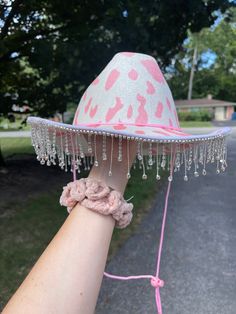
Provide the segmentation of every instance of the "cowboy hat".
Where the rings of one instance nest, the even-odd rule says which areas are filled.
[[[201,173],[205,176],[207,163],[216,161],[216,172],[218,173],[226,168],[226,144],[225,137],[230,133],[230,128],[226,127],[207,134],[188,134],[180,128],[175,105],[170,89],[155,59],[147,54],[127,52],[122,52],[116,54],[104,69],[88,87],[82,96],[75,114],[72,125],[35,117],[29,117],[28,122],[32,128],[32,142],[36,152],[38,160],[43,164],[52,165],[58,161],[61,168],[66,170],[75,167],[79,172],[81,167],[89,168],[91,163],[98,167],[96,152],[97,136],[103,136],[103,159],[107,160],[106,141],[107,137],[118,138],[119,152],[118,160],[122,162],[122,140],[137,141],[137,160],[142,163],[143,179],[147,178],[145,168],[151,167],[156,163],[156,178],[160,180],[159,168],[167,169],[170,165],[170,155],[175,158],[175,171],[179,170],[182,164],[184,169],[184,180],[188,180],[187,172],[193,168],[193,172],[196,177]],[[168,180],[173,180],[171,175]]]

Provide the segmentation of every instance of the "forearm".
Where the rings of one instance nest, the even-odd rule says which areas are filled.
[[[2,314],[29,314],[67,313],[86,314],[92,314],[94,311],[101,284],[111,238],[115,222],[111,215],[101,215],[78,204],[73,209],[63,225],[44,252],[22,284],[13,296],[5,308]],[[125,158],[122,164],[114,158],[112,170],[112,176],[109,176],[108,168],[108,164],[99,158],[99,167],[93,167],[89,175],[90,178],[100,180],[107,185],[123,194],[127,183],[127,172],[135,156],[136,148],[134,142],[130,149],[130,164]],[[117,142],[114,146],[114,156],[117,156]],[[102,145],[98,145],[98,156],[101,156],[101,149]],[[125,155],[127,146],[123,146],[124,157]],[[107,145],[108,147],[112,144],[108,141]]]
[[[58,232],[15,294],[9,302],[3,312],[4,314],[11,313],[32,313],[36,314],[49,313],[92,314],[94,311],[102,279],[110,242],[114,226],[114,221],[111,216],[104,216],[77,205],[70,214],[61,228]]]

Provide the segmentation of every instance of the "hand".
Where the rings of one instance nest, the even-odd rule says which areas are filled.
[[[106,147],[107,161],[102,159],[103,136],[97,136],[96,141],[96,146],[98,166],[94,166],[90,172],[89,177],[104,181],[107,185],[116,190],[122,193],[124,192],[128,179],[127,175],[129,172],[136,155],[136,148],[137,142],[133,140],[122,139],[122,161],[117,161],[118,153],[119,139],[115,137],[107,136],[106,139]],[[109,171],[111,172],[109,176]]]

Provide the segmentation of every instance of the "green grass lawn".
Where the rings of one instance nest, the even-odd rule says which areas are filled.
[[[180,127],[183,128],[199,127],[212,127],[212,123],[209,121],[180,121]]]
[[[18,287],[27,274],[65,220],[67,216],[66,208],[60,206],[58,202],[62,187],[58,187],[58,189],[24,201],[15,203],[11,201],[6,208],[10,208],[0,216],[0,279],[0,289],[1,293],[0,304],[0,310]],[[131,201],[134,205],[134,217],[130,226],[123,230],[115,229],[113,236],[109,254],[109,259],[124,242],[136,229],[141,220],[152,204],[155,195],[157,191],[157,183],[155,177],[155,171],[147,170],[148,178],[145,182],[141,179],[141,170],[137,169],[132,171],[132,177],[128,183],[125,195],[125,199],[135,196]],[[17,153],[32,153],[30,139],[24,138],[10,139],[1,139],[1,144],[4,156],[8,156]]]
[[[0,272],[1,276],[0,285],[1,296],[0,301],[1,302],[0,307],[4,305],[19,285],[58,229],[66,217],[66,213],[58,204],[58,193],[51,193],[49,194],[43,195],[21,204],[15,204],[14,208],[10,208],[6,213],[1,216],[0,221],[0,239],[1,237],[0,248],[1,253],[0,262]]]
[[[29,131],[30,129],[30,127],[29,126],[25,126],[21,128],[17,127],[9,126],[11,127],[7,128],[0,127],[0,132],[4,132],[17,131]]]
[[[29,138],[0,138],[0,144],[3,155],[5,158],[15,154],[32,154],[33,152],[33,148],[31,144],[31,139]]]
[[[22,119],[16,119],[16,121],[14,122],[8,122],[10,121],[6,118],[0,118],[0,131],[11,131],[26,130],[30,130],[30,126],[27,124],[21,125]]]

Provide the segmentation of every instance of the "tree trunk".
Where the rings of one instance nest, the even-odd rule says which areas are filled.
[[[1,146],[0,144],[0,173],[5,174],[9,173],[8,172],[7,167],[6,169],[6,164],[2,153]]]
[[[6,165],[2,154],[1,145],[0,146],[0,168],[5,167],[6,167]]]
[[[193,85],[193,81],[195,69],[196,64],[197,60],[197,45],[195,45],[193,55],[192,65],[190,73],[189,83],[188,94],[187,99],[190,100],[192,99],[192,93]]]

